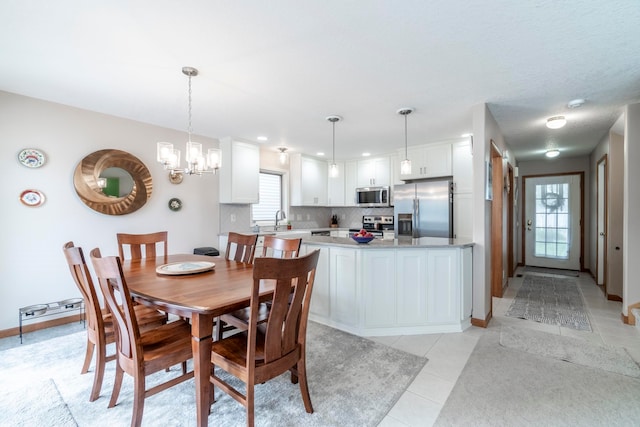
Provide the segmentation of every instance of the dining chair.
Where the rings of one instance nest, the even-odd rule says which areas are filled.
[[[214,387],[218,387],[247,408],[247,426],[254,426],[254,409],[255,385],[263,383],[290,370],[292,383],[299,383],[302,399],[307,413],[312,413],[313,409],[309,393],[306,372],[306,336],[309,307],[319,255],[319,249],[299,258],[282,259],[266,257],[256,259],[253,272],[253,284],[250,302],[249,330],[212,342],[211,401],[215,402]],[[262,281],[273,281],[274,291],[271,298],[271,307],[268,320],[258,327],[258,313],[260,305],[260,289]],[[215,368],[222,369],[245,383],[244,394],[221,377]]]
[[[234,232],[229,232],[225,254],[225,259],[249,264],[253,262],[258,236],[257,234],[247,235]]]
[[[166,258],[168,255],[168,232],[165,231],[142,234],[117,233],[117,240],[120,259],[124,260],[129,258],[125,257],[126,248],[128,247],[130,255],[130,259],[153,258],[157,257],[157,244],[163,244],[163,253]]]
[[[90,253],[91,258],[105,302],[112,314],[116,340],[116,374],[111,397],[108,407],[114,407],[117,402],[125,372],[134,378],[134,399],[131,426],[139,427],[142,420],[145,398],[190,379],[194,376],[193,370],[187,371],[186,362],[192,358],[191,327],[185,319],[179,319],[145,332],[141,331],[135,315],[133,301],[123,273],[120,258],[114,256],[102,257],[99,249],[95,248]],[[182,364],[182,374],[146,389],[146,376],[168,368],[177,364]]]
[[[297,238],[291,239],[281,238],[271,235],[266,235],[264,239],[263,247],[261,257],[288,258],[293,258],[299,255],[302,238]],[[220,316],[219,319],[223,322],[221,327],[216,328],[216,339],[221,339],[224,332],[235,329],[240,330],[247,330],[249,317],[250,308],[244,308]],[[259,314],[259,323],[265,322],[270,308],[269,303],[267,302],[260,305]]]
[[[85,301],[87,340],[85,359],[80,374],[86,374],[90,366],[94,351],[96,350],[95,372],[93,385],[89,400],[94,402],[99,396],[103,380],[106,363],[115,359],[115,353],[107,356],[106,351],[107,345],[115,342],[112,316],[107,309],[102,308],[81,247],[75,247],[71,240],[63,245],[63,250],[72,276]],[[138,323],[144,331],[167,323],[168,318],[166,314],[152,308],[141,305],[135,305],[134,312]]]

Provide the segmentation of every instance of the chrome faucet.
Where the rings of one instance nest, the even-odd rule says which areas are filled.
[[[284,211],[282,210],[277,210],[275,216],[275,225],[274,230],[277,230],[279,221],[282,220],[286,219],[286,216]]]

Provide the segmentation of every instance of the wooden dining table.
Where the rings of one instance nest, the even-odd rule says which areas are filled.
[[[190,319],[191,327],[197,414],[197,426],[207,426],[210,404],[210,374],[213,324],[215,317],[248,306],[250,301],[253,279],[253,265],[226,260],[220,257],[184,254],[138,260],[127,260],[122,263],[123,271],[128,286],[133,298],[141,303],[151,305],[172,314]],[[213,270],[183,275],[169,275],[156,273],[156,268],[164,264],[195,261],[213,262],[215,266]],[[273,291],[273,283],[262,282],[259,296],[267,298]]]

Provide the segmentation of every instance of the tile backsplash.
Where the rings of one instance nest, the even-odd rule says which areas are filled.
[[[362,215],[393,215],[393,208],[369,208],[347,207],[290,207],[287,219],[291,224],[293,229],[329,228],[332,215],[337,215],[338,219],[338,226],[341,228],[358,228],[362,226]],[[220,204],[220,232],[225,233],[232,231],[244,233],[251,231],[251,209],[250,205],[242,205]]]

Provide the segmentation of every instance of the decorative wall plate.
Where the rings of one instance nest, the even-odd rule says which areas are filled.
[[[28,148],[22,150],[18,155],[18,159],[22,165],[31,168],[37,168],[42,166],[46,162],[46,158],[43,152],[37,149]]]
[[[211,262],[199,261],[193,261],[189,262],[180,262],[165,264],[157,267],[156,270],[157,273],[163,275],[185,275],[199,273],[211,270],[215,268],[215,263]]]
[[[169,181],[173,184],[178,184],[182,183],[183,179],[183,174],[179,172],[173,173],[170,172],[169,175]]]
[[[176,198],[171,198],[168,203],[168,206],[170,210],[175,211],[179,211],[182,207],[182,203],[180,199]]]
[[[26,206],[32,207],[36,207],[42,205],[45,201],[45,197],[43,193],[37,190],[29,189],[23,191],[20,195],[20,201]]]

